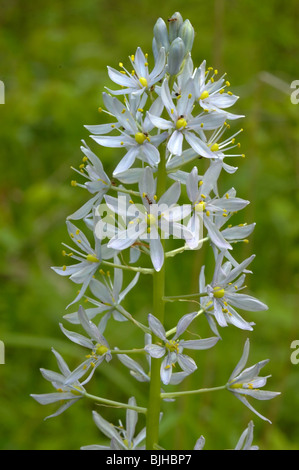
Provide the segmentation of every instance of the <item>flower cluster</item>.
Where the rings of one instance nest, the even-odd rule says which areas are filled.
[[[120,61],[118,69],[108,66],[108,75],[113,84],[102,93],[103,107],[99,108],[101,118],[99,124],[85,125],[95,146],[117,149],[112,175],[107,175],[98,155],[82,140],[83,161],[76,171],[84,181],[73,180],[71,184],[87,190],[91,195],[81,208],[67,217],[67,229],[73,245],[64,245],[63,255],[73,261],[53,268],[58,275],[65,276],[80,287],[71,305],[84,301],[87,305],[77,307],[77,311],[65,314],[64,319],[85,332],[71,331],[61,324],[61,330],[69,340],[86,349],[78,366],[72,372],[59,354],[54,350],[61,373],[42,370],[42,374],[56,389],[56,393],[32,396],[41,403],[46,404],[62,400],[63,406],[51,416],[55,416],[83,397],[125,408],[127,429],[109,424],[98,412],[93,414],[96,425],[110,440],[109,447],[96,445],[83,448],[139,449],[147,438],[146,449],[158,442],[153,433],[161,418],[159,410],[153,408],[160,399],[170,400],[180,395],[160,390],[160,385],[177,385],[198,369],[192,352],[213,348],[221,338],[218,329],[231,325],[242,330],[253,330],[254,323],[244,319],[236,309],[249,312],[267,310],[267,305],[243,291],[245,278],[254,256],[238,262],[232,254],[234,244],[247,241],[256,224],[239,224],[232,221],[236,214],[250,203],[238,197],[233,186],[219,194],[218,180],[223,170],[232,175],[238,168],[227,162],[238,157],[244,157],[238,137],[243,129],[231,132],[230,120],[234,122],[244,116],[228,111],[238,98],[231,90],[226,76],[203,62],[195,68],[191,56],[194,34],[193,26],[177,12],[168,21],[169,27],[160,17],[154,26],[153,59],[139,47],[128,59],[128,66]],[[167,297],[164,291],[166,259],[180,253],[200,249],[204,241],[210,245],[214,258],[214,273],[210,282],[206,282],[204,265],[199,276],[199,291],[195,295],[201,308],[193,313],[183,312],[178,322],[164,317],[166,301],[187,300],[191,295]],[[125,404],[89,395],[84,388],[104,362],[109,367],[114,355],[136,380],[149,384],[151,398],[147,409],[137,406],[134,396]],[[226,385],[222,387],[232,393],[257,414],[245,397],[271,400],[277,393],[260,391],[267,378],[259,378],[258,374],[265,361],[242,371],[248,356],[249,344],[247,340],[243,355]],[[137,285],[140,275],[154,276],[153,312],[141,319],[126,310],[123,305],[126,295]],[[145,335],[145,347],[120,350],[111,336],[108,341],[104,335],[107,324],[114,321],[120,322],[129,321]],[[251,449],[253,426],[251,422],[237,444],[237,448]],[[206,318],[214,336],[201,338],[196,325],[199,317]],[[150,424],[134,438],[138,413],[145,413]],[[178,244],[176,249],[166,251],[170,237]],[[201,435],[194,449],[202,449],[205,441]],[[123,288],[125,271],[134,275]],[[148,373],[143,363],[147,361]],[[180,370],[173,372],[177,364]]]

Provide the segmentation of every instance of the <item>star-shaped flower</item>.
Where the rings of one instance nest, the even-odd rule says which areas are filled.
[[[156,344],[152,344],[145,346],[145,350],[154,358],[161,358],[165,356],[161,364],[161,379],[164,384],[169,384],[171,379],[173,365],[177,362],[185,373],[190,374],[196,370],[197,366],[194,360],[183,353],[184,349],[204,350],[213,347],[218,341],[220,337],[213,337],[205,339],[191,340],[180,340],[178,339],[185,331],[197,315],[197,311],[189,314],[184,315],[179,321],[176,328],[176,332],[172,339],[168,339],[163,325],[161,323],[156,317],[150,314],[148,316],[149,327],[155,335],[163,341],[163,345]]]
[[[122,70],[120,71],[108,66],[108,73],[111,80],[124,88],[120,90],[114,90],[108,89],[112,94],[116,95],[132,93],[137,94],[142,94],[144,91],[149,90],[158,82],[162,79],[166,71],[165,63],[166,55],[163,46],[159,51],[158,55],[153,71],[149,73],[147,56],[143,53],[142,49],[138,47],[134,56],[129,57],[133,69],[131,73],[125,69],[122,63],[119,64]]]
[[[270,360],[263,360],[248,368],[244,369],[248,359],[250,346],[249,338],[247,339],[244,346],[243,353],[240,360],[233,371],[226,385],[227,389],[252,411],[264,420],[271,422],[270,420],[266,418],[256,411],[248,401],[246,397],[250,396],[259,400],[268,400],[273,398],[280,394],[280,392],[273,392],[261,390],[259,389],[267,383],[267,379],[271,376],[259,377],[259,372]]]

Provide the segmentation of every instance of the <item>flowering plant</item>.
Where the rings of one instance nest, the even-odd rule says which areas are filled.
[[[236,138],[243,129],[231,134],[229,121],[244,117],[227,111],[239,98],[230,91],[230,83],[204,61],[194,69],[191,53],[194,39],[194,30],[189,20],[184,21],[179,12],[168,19],[169,27],[160,17],[154,27],[153,50],[154,66],[150,68],[148,55],[138,47],[135,54],[129,57],[131,71],[119,62],[120,71],[108,66],[109,78],[118,86],[103,92],[104,107],[99,110],[108,115],[110,122],[85,126],[99,146],[122,149],[111,178],[107,175],[100,160],[84,141],[81,147],[84,156],[78,172],[85,180],[84,184],[73,180],[71,185],[83,187],[92,195],[83,206],[67,218],[67,227],[73,246],[65,245],[64,255],[73,260],[72,264],[53,268],[55,272],[81,286],[70,306],[86,299],[91,307],[79,305],[76,312],[65,314],[65,320],[84,329],[84,334],[72,331],[61,324],[61,330],[69,340],[89,350],[82,361],[72,372],[58,352],[54,351],[61,374],[42,369],[43,376],[52,383],[56,391],[48,394],[32,395],[41,405],[61,401],[60,409],[50,416],[56,416],[82,398],[127,410],[126,429],[111,424],[97,412],[92,413],[96,425],[110,440],[109,449],[160,449],[159,432],[162,400],[171,401],[183,395],[198,394],[215,390],[228,390],[262,419],[267,419],[254,409],[246,398],[271,399],[279,393],[261,391],[268,377],[258,377],[259,372],[267,360],[243,370],[249,355],[249,339],[245,344],[242,357],[226,384],[208,389],[166,392],[160,386],[178,385],[198,368],[191,351],[214,348],[221,339],[218,329],[231,325],[242,330],[252,331],[254,323],[243,319],[237,310],[259,311],[268,309],[264,303],[243,292],[247,268],[254,256],[239,262],[232,256],[233,244],[246,241],[256,224],[227,224],[235,213],[247,206],[248,201],[237,197],[234,187],[219,195],[218,180],[222,171],[232,174],[238,169],[227,162],[233,157],[244,157]],[[167,259],[187,251],[199,250],[204,242],[210,245],[214,259],[214,274],[207,284],[203,265],[198,279],[199,291],[194,294],[167,296],[165,290]],[[147,407],[139,406],[134,396],[125,403],[92,395],[86,391],[86,386],[106,362],[108,366],[116,356],[128,370],[133,378],[148,384]],[[140,320],[121,305],[125,297],[137,284],[141,275],[151,276],[153,285],[152,312]],[[104,336],[107,322],[130,322],[145,338],[145,347],[137,349],[130,345],[124,351],[115,346],[113,338]],[[166,330],[165,307],[167,302],[196,299],[201,308],[191,313],[183,312],[177,324]],[[188,339],[188,328],[200,317],[206,319],[212,332],[209,338]],[[252,449],[253,425],[252,421],[242,434],[236,448]],[[145,415],[146,425],[134,439],[135,429],[139,413]],[[201,435],[193,449],[203,449],[205,440]],[[123,288],[125,271],[135,276]],[[167,245],[170,238],[179,243],[177,248],[169,250]],[[95,444],[83,448],[107,449],[106,445]],[[83,221],[84,229],[79,228],[70,221]],[[147,357],[148,369],[137,358]],[[182,203],[184,190],[189,203]],[[180,370],[173,371],[178,364]]]

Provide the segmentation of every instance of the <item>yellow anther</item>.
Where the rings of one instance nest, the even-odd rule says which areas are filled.
[[[139,113],[140,112],[143,112],[143,109],[142,108],[138,108]]]
[[[126,108],[122,108],[124,109],[120,112],[123,114],[126,112]]]
[[[144,64],[147,68],[148,64],[146,61]]]
[[[131,72],[131,76],[132,74],[134,77],[135,73],[135,70],[132,70]]]
[[[245,243],[249,243],[249,240],[248,239],[244,239],[243,242]]]
[[[206,211],[206,215],[209,216],[210,216],[210,211]]]
[[[203,180],[202,180],[199,182],[199,186],[202,186],[203,184]]]
[[[146,135],[144,133],[140,132],[139,132],[135,134],[135,141],[139,144],[141,145],[146,139]]]
[[[226,93],[231,96],[233,95],[233,93],[229,91]]]
[[[219,92],[219,94],[223,94],[224,93],[224,89],[221,89]]]
[[[206,199],[206,196],[203,194],[201,194],[201,197],[204,199]]]
[[[172,352],[177,352],[177,353],[179,352],[178,341],[173,340],[169,340],[165,345],[168,350]]]
[[[219,150],[219,144],[218,143],[214,143],[211,147],[211,151],[215,152]]]
[[[205,210],[205,205],[206,205],[204,201],[202,201],[198,202],[195,206],[195,211],[197,212],[201,212]]]
[[[172,107],[171,109],[171,114],[175,113],[174,112],[174,109]]]
[[[133,200],[131,198],[129,201],[130,204],[134,204]]]
[[[141,77],[140,76],[139,81],[142,86],[143,87],[147,87],[148,85],[147,79],[145,77]]]
[[[66,256],[66,251],[64,250],[62,250],[62,255],[65,256]]]
[[[106,353],[109,349],[109,348],[99,343],[97,343],[96,346],[95,353],[98,355],[102,355]]]
[[[82,159],[83,163],[84,162],[88,161],[88,159],[85,155]]]
[[[213,292],[214,296],[214,297],[218,298],[222,298],[225,294],[225,290],[224,289],[219,287],[215,287]]]
[[[66,266],[65,264],[62,269],[64,270],[62,271],[65,271],[67,267]]]
[[[155,224],[156,220],[156,218],[153,214],[149,213],[148,215],[147,213],[147,223],[150,225]]]
[[[199,99],[201,100],[205,99],[209,97],[209,92],[206,90],[202,92]]]
[[[75,233],[77,234],[75,235],[79,235],[80,234],[80,230],[78,228]]]
[[[225,85],[229,87],[231,85],[229,81],[224,82],[227,84]]]
[[[102,112],[102,107],[99,107],[98,110],[98,112]]]
[[[228,200],[229,198],[229,194],[227,192],[225,196]]]
[[[77,181],[73,180],[71,182],[71,186],[75,187],[77,185]]]
[[[124,142],[122,141],[119,143],[122,145],[124,145]]]
[[[210,80],[212,84],[213,82],[214,84],[214,78],[212,76]]]
[[[187,121],[183,118],[179,118],[176,123],[176,129],[178,129],[185,128],[187,125]]]
[[[79,165],[79,168],[82,169],[85,167],[85,164],[83,163]]]
[[[70,233],[70,237],[73,238],[74,238],[74,234],[72,233]]]
[[[190,92],[188,95],[188,99],[191,99],[192,98],[192,94]]]
[[[155,194],[153,198],[156,202],[157,199],[157,196]]]
[[[89,254],[86,256],[86,260],[90,262],[99,262],[99,260],[95,255]]]
[[[121,62],[119,62],[119,67],[123,68],[121,67],[123,67],[123,63]]]
[[[215,76],[216,75],[218,74],[218,70],[216,68],[214,71]]]

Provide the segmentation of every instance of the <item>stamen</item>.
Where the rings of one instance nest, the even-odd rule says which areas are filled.
[[[142,86],[143,87],[147,87],[148,85],[147,79],[145,77],[141,77],[140,76],[139,81]]]
[[[179,118],[176,123],[176,129],[178,129],[185,128],[187,125],[187,121],[183,118]]]

